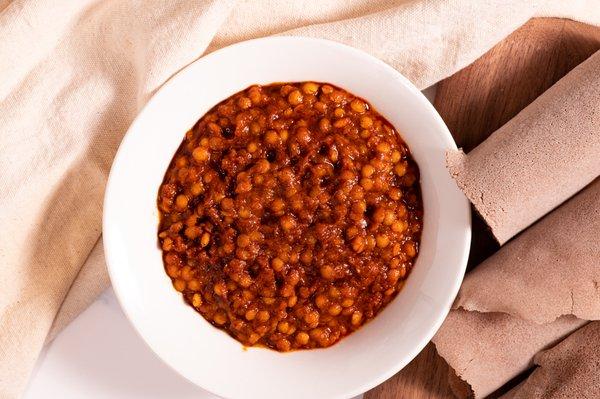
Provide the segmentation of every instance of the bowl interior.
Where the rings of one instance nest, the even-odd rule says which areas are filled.
[[[456,146],[442,120],[422,94],[395,70],[365,53],[333,42],[303,38],[281,37],[244,42],[213,53],[190,65],[161,88],[131,126],[115,158],[106,192],[104,215],[104,240],[106,256],[113,286],[125,312],[146,342],[164,361],[191,381],[223,397],[297,398],[318,397],[351,397],[379,384],[409,362],[431,338],[445,317],[464,275],[470,239],[470,216],[468,203],[445,171],[444,151]],[[424,224],[420,255],[403,291],[372,321],[331,348],[287,353],[255,348],[247,349],[223,332],[213,327],[181,300],[164,271],[156,237],[158,218],[156,195],[165,171],[185,132],[215,104],[252,84],[307,80],[330,82],[366,99],[399,130],[420,168],[424,207]]]

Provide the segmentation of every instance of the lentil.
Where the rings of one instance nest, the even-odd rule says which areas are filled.
[[[412,268],[418,254],[423,215],[418,169],[407,147],[391,125],[364,100],[332,85],[313,82],[302,82],[250,87],[215,106],[188,132],[166,173],[158,194],[158,209],[161,217],[158,236],[167,275],[186,301],[207,320],[246,345],[258,345],[281,351],[327,347],[359,328],[379,313],[400,291]]]

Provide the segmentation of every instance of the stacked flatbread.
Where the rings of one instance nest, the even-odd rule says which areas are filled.
[[[506,395],[511,398],[552,397],[597,397],[600,390],[600,328],[597,321],[581,328],[592,320],[600,320],[600,177],[600,51],[571,72],[469,154],[457,151],[448,154],[448,167],[455,180],[485,220],[500,243],[513,239],[467,275],[450,315],[434,339],[437,349],[469,388],[462,391],[453,378],[457,396],[485,397],[535,364],[539,366],[527,380]],[[542,351],[567,338],[549,351]]]

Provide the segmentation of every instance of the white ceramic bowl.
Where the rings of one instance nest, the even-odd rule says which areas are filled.
[[[390,377],[414,358],[433,336],[447,314],[464,276],[470,240],[470,211],[468,203],[445,170],[444,151],[456,147],[443,121],[420,91],[394,69],[364,52],[330,41],[295,37],[278,37],[243,42],[205,56],[184,69],[162,87],[138,116],[122,141],[111,170],[105,196],[103,226],[105,252],[112,284],[123,309],[138,332],[157,355],[186,378],[209,391],[227,398],[350,398],[375,386]],[[240,343],[212,326],[182,300],[165,273],[157,243],[158,212],[156,206],[157,191],[170,161],[188,129],[216,103],[253,84],[307,80],[332,83],[366,99],[400,131],[420,168],[424,210],[424,223],[420,255],[403,291],[372,321],[330,348],[283,353],[259,348],[244,349]]]

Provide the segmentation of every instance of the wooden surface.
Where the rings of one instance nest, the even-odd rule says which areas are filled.
[[[470,66],[439,83],[434,104],[451,131],[458,145],[468,152],[510,119],[569,71],[600,48],[600,29],[572,21],[546,18],[532,20],[496,46]],[[431,342],[408,366],[389,380],[365,394],[365,399],[428,399],[453,398],[448,382],[448,366],[437,354]],[[473,238],[468,268],[474,267],[499,248],[479,217],[473,213]]]

